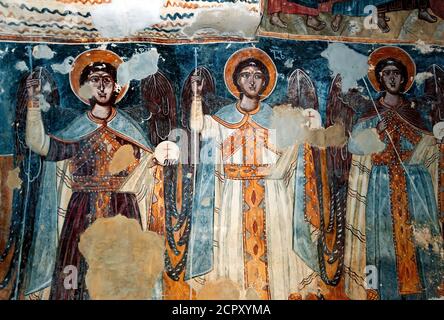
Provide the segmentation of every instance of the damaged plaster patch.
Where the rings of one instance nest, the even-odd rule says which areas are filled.
[[[330,146],[342,147],[347,141],[343,125],[337,124],[326,129],[321,127],[321,118],[319,112],[313,109],[294,108],[288,104],[284,105],[279,105],[274,107],[271,119],[271,125],[276,135],[275,140],[278,147],[284,149],[295,144],[308,143],[311,145],[323,148]]]
[[[241,295],[241,291],[240,286],[230,279],[226,279],[222,278],[217,280],[208,282],[201,288],[197,294],[197,300],[240,300]]]
[[[245,300],[260,300],[260,296],[258,294],[255,289],[251,288],[248,288],[245,292]]]
[[[19,176],[20,174],[20,168],[18,167],[14,169],[9,171],[8,173],[7,180],[6,182],[7,186],[10,190],[19,189],[21,188],[22,181]]]
[[[118,173],[126,169],[132,164],[136,161],[133,148],[130,144],[127,144],[122,146],[117,150],[112,159],[109,166],[109,172],[113,175]]]
[[[121,300],[134,299],[139,300],[152,298],[152,290],[163,269],[164,242],[161,236],[153,232],[143,232],[137,220],[127,218],[121,215],[110,218],[98,218],[80,237],[79,250],[86,259],[88,264],[88,270],[86,278],[86,283],[91,299]]]
[[[370,154],[382,152],[385,148],[385,145],[380,139],[376,129],[372,128],[373,129],[365,129],[357,133],[351,138],[354,144],[358,145],[363,154]]]
[[[200,11],[191,25],[184,28],[183,32],[190,37],[204,33],[208,36],[209,34],[221,36],[235,36],[247,38],[254,38],[261,19],[261,16],[257,13],[249,11],[247,7],[240,2],[233,4],[226,3],[223,8],[220,8]]]
[[[87,100],[88,100],[92,97],[93,93],[92,88],[88,82],[87,82],[80,87],[79,91],[79,95],[83,98]]]
[[[54,57],[55,53],[56,52],[52,51],[50,47],[46,45],[36,45],[38,46],[34,46],[33,49],[32,54],[35,59],[51,59]]]
[[[416,244],[427,251],[431,249],[435,254],[441,255],[442,253],[442,239],[440,235],[433,236],[430,229],[427,227],[414,227],[414,237]]]
[[[332,73],[332,77],[334,77],[338,74],[340,74],[342,79],[342,92],[347,93],[350,89],[358,87],[358,81],[366,76],[368,71],[368,57],[361,54],[351,49],[346,45],[342,43],[330,43],[327,49],[322,52],[320,55],[328,60],[328,66]]]
[[[28,71],[29,69],[25,62],[24,61],[20,61],[15,64],[15,69],[19,71],[24,72]]]
[[[294,60],[295,59],[289,58],[285,61],[284,66],[288,68],[293,68]]]
[[[360,26],[358,21],[354,20],[351,20],[348,25],[347,27],[350,36],[354,36],[361,32],[362,30]]]
[[[72,67],[72,63],[74,62],[74,58],[71,56],[70,56],[66,58],[65,59],[62,63],[58,64],[52,64],[51,66],[52,70],[61,74],[67,74],[71,71]]]
[[[37,94],[39,101],[39,106],[42,112],[48,112],[50,110],[51,106],[47,101],[45,98],[46,97],[42,94]]]
[[[426,54],[443,52],[444,50],[438,47],[433,46],[429,44],[427,44],[422,40],[418,40],[415,44],[414,50],[418,51],[422,54]]]
[[[104,38],[117,38],[130,36],[142,30],[162,21],[160,17],[161,15],[161,9],[163,6],[165,0],[133,0],[129,1],[125,0],[114,0],[110,3],[93,7],[91,11],[91,18],[96,28]]]
[[[141,80],[151,75],[155,74],[158,70],[158,63],[160,55],[155,47],[145,52],[134,54],[129,60],[122,63],[119,67],[117,71],[117,81],[120,85],[124,85],[133,80]]]
[[[422,73],[418,73],[415,77],[415,80],[418,85],[422,85],[425,81],[426,80],[434,76],[433,73],[429,72],[420,72]]]

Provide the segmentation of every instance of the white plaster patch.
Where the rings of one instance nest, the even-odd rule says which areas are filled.
[[[49,46],[45,45],[36,45],[38,46],[34,46],[33,49],[32,54],[35,59],[51,59],[54,57],[55,53]]]
[[[377,132],[373,127],[372,129],[365,129],[359,132],[352,137],[353,142],[359,146],[361,150],[365,154],[370,154],[382,152],[385,148],[385,144],[381,141]]]
[[[294,63],[294,59],[290,58],[286,60],[284,64],[284,66],[288,68],[292,68]]]
[[[58,64],[52,64],[51,66],[52,70],[61,74],[67,74],[71,71],[72,67],[72,63],[74,62],[74,58],[71,56],[70,56],[66,58],[65,59],[62,63]]]
[[[91,11],[91,17],[94,24],[104,38],[114,38],[130,36],[135,33],[162,21],[160,18],[161,9],[164,3],[164,0],[130,0],[113,0],[111,3],[93,7]]]
[[[418,85],[422,85],[425,81],[426,80],[432,77],[433,77],[433,73],[429,72],[421,72],[416,75],[415,80]]]
[[[25,62],[24,61],[20,61],[15,64],[15,69],[19,71],[24,72],[28,71],[29,69]]]
[[[192,37],[203,32],[207,35],[212,34],[220,36],[235,36],[247,38],[254,38],[261,19],[260,14],[249,11],[247,7],[241,2],[236,2],[238,3],[232,4],[225,3],[223,8],[211,9],[198,12],[195,19],[190,26],[185,27],[183,31],[187,36]]]
[[[334,77],[338,74],[340,74],[342,79],[342,92],[347,93],[351,88],[355,88],[359,85],[356,83],[367,75],[368,67],[368,57],[361,54],[351,49],[347,45],[340,43],[331,43],[326,50],[321,53],[321,56],[327,59],[329,68],[332,72],[332,77]]]
[[[127,83],[132,80],[141,80],[151,75],[155,74],[158,70],[158,62],[160,56],[156,48],[153,48],[148,51],[140,53],[135,54],[127,61],[122,63],[119,67],[117,71],[117,79],[119,84],[122,85],[128,84]]]
[[[414,50],[418,51],[422,54],[426,54],[443,52],[444,50],[441,48],[427,44],[422,40],[418,40],[415,44]]]

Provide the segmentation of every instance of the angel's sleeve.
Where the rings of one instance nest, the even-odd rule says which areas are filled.
[[[46,161],[60,161],[68,159],[76,155],[79,148],[79,142],[68,142],[46,134],[43,124],[41,110],[37,108],[28,109],[26,129],[26,142],[32,151],[40,155],[44,156]]]
[[[156,166],[151,166],[154,155],[152,152],[143,150],[141,156],[139,164],[131,173],[119,189],[119,193],[132,193],[136,195],[141,217],[142,226],[144,230],[147,228],[148,222],[147,217],[149,216],[149,212],[151,208],[153,190],[154,190]]]
[[[421,164],[425,166],[431,177],[434,189],[436,199],[438,199],[439,170],[440,152],[440,145],[436,143],[436,139],[433,135],[424,134],[422,138],[416,147],[412,156],[409,162],[410,165]]]

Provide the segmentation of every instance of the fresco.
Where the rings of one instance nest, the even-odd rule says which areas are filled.
[[[173,300],[231,299],[240,300],[412,300],[439,299],[444,296],[443,243],[443,170],[444,58],[440,38],[431,33],[407,43],[392,34],[388,45],[378,35],[365,41],[325,41],[340,38],[318,38],[327,27],[327,15],[340,25],[347,23],[346,13],[334,10],[352,10],[354,2],[341,7],[345,1],[269,1],[275,6],[296,11],[265,14],[268,4],[255,1],[161,1],[160,11],[141,25],[122,20],[110,35],[94,14],[111,14],[96,8],[120,4],[116,1],[32,1],[25,5],[14,1],[0,2],[5,24],[0,43],[0,299],[41,300],[136,299]],[[303,40],[260,33],[267,24],[289,24],[286,14],[306,16],[304,22],[322,28]],[[433,1],[403,1],[395,4],[425,18],[429,20],[436,14]],[[65,20],[19,32],[26,22],[19,11],[35,11],[39,25],[49,14],[70,17]],[[68,23],[75,12],[98,30],[66,33],[55,24]],[[385,23],[393,27],[394,2],[373,1]],[[242,6],[253,18],[231,26],[226,15]],[[200,14],[207,11],[204,17],[189,24],[181,20],[185,14]],[[180,31],[165,32],[175,14]],[[153,21],[168,16],[168,22]],[[212,16],[219,9],[226,13]],[[439,25],[439,20],[426,23]]]
[[[10,39],[19,34],[21,39],[48,41],[55,41],[82,43],[92,41],[145,41],[166,43],[189,42],[194,39],[209,41],[231,40],[238,41],[254,38],[257,26],[260,21],[260,0],[243,0],[239,1],[227,0],[152,0],[148,3],[142,0],[134,0],[130,1],[118,0],[34,0],[27,1],[12,0],[1,0],[0,5],[0,39]]]
[[[438,0],[311,0],[266,0],[264,7],[264,13],[259,32],[262,36],[281,37],[299,39],[319,39],[349,41],[363,41],[393,43],[410,43],[420,41],[431,43],[442,43],[444,26],[444,4]]]

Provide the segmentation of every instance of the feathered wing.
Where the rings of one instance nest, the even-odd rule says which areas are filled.
[[[28,78],[40,80],[42,115],[46,132],[52,131],[51,123],[56,122],[57,114],[60,110],[59,106],[60,100],[57,86],[51,74],[45,68],[37,67],[30,73],[24,74],[20,80],[17,92],[17,101],[14,125],[15,144],[14,159],[14,166],[20,168],[20,177],[23,182],[20,190],[15,190],[13,198],[13,210],[8,239],[4,250],[0,254],[0,263],[4,263],[7,258],[11,257],[9,269],[5,276],[0,283],[0,290],[9,287],[11,298],[16,298],[23,292],[26,274],[25,269],[30,256],[30,250],[34,234],[34,221],[36,206],[40,192],[40,188],[42,168],[42,158],[38,155],[31,152],[25,142],[25,135],[28,95],[26,85]],[[13,247],[15,252],[10,252]]]
[[[426,78],[424,90],[426,97],[430,97],[434,101],[433,106],[431,113],[433,124],[444,120],[444,68],[438,65],[434,64],[428,68],[427,72],[431,73],[433,76],[427,79]]]
[[[318,98],[315,86],[306,72],[300,69],[297,69],[290,74],[288,81],[288,87],[287,94],[288,100],[294,108],[299,107],[304,109],[311,108],[316,110],[320,109],[319,108]]]
[[[432,122],[433,125],[444,120],[444,68],[434,64],[427,70],[434,75],[425,81],[425,95],[433,99],[431,114]],[[444,235],[444,192],[442,191],[444,182],[444,144],[438,144],[439,148],[439,161],[434,165],[429,162],[429,171],[435,183],[435,189],[440,219],[442,224],[441,229]],[[431,156],[429,159],[433,159]]]
[[[160,71],[142,80],[141,85],[142,102],[146,109],[150,111],[149,132],[150,142],[155,146],[161,142],[166,140],[172,129],[177,127],[177,116],[176,99],[173,87],[169,79]]]
[[[206,67],[200,66],[191,72],[187,77],[185,81],[182,89],[181,100],[181,124],[182,128],[186,128],[190,132],[189,123],[191,109],[191,105],[193,100],[193,93],[191,83],[191,79],[193,75],[197,73],[201,78],[203,82],[202,95],[203,99],[202,104],[204,114],[211,114],[215,112],[214,104],[210,102],[212,96],[215,96],[215,82],[213,77],[210,71]]]
[[[327,166],[328,178],[330,189],[330,211],[324,228],[325,237],[319,247],[319,253],[322,250],[325,266],[329,266],[330,270],[334,270],[329,277],[326,273],[324,276],[327,283],[335,286],[339,284],[343,271],[344,264],[345,236],[345,219],[347,202],[348,186],[348,182],[352,158],[352,155],[348,152],[347,145],[340,147],[327,147]],[[326,113],[326,128],[338,124],[343,125],[347,138],[352,131],[355,111],[346,100],[345,95],[342,91],[342,83],[341,76],[338,74],[333,80],[329,92]]]
[[[343,97],[341,82],[341,76],[338,74],[334,79],[330,88],[327,106],[327,115],[326,128],[336,124],[339,124],[343,126],[348,137],[352,130],[354,123],[354,117],[355,111]],[[347,151],[347,146],[346,144],[343,148],[335,147],[328,147],[328,159],[329,179],[342,185],[347,183],[351,164],[351,154]]]

